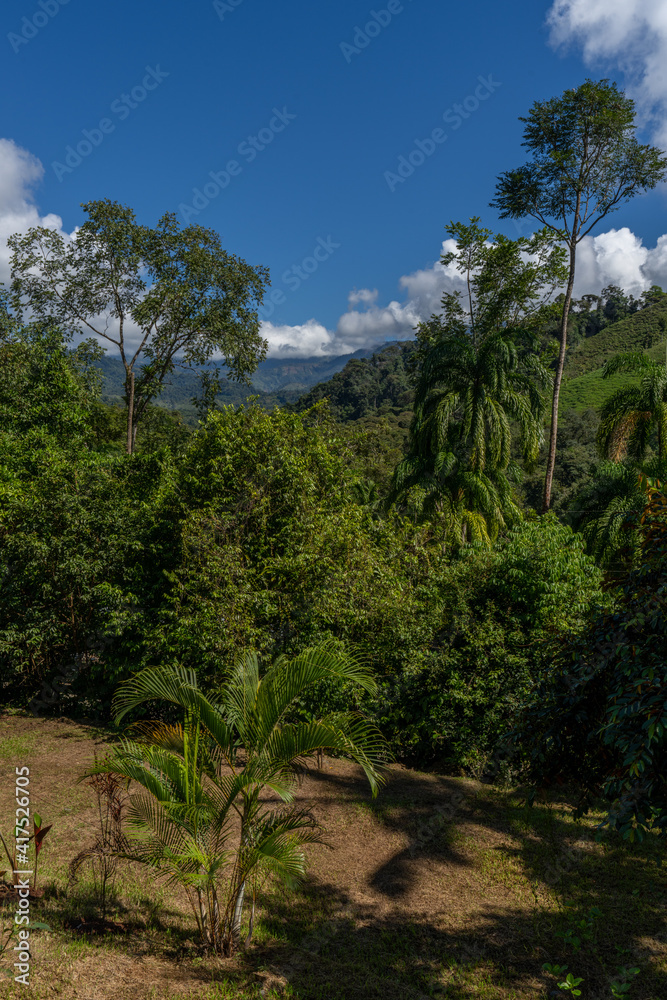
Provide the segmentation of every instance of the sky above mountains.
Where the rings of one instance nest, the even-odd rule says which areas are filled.
[[[292,0],[284,5],[271,0],[151,0],[95,5],[76,0],[5,0],[1,14],[5,52],[0,67],[3,101],[0,128],[0,280],[8,280],[7,235],[42,223],[72,233],[84,218],[80,203],[106,197],[132,206],[141,222],[153,225],[166,210],[221,232],[225,247],[253,264],[269,265],[278,304],[265,304],[263,330],[272,358],[335,355],[412,335],[414,325],[437,309],[443,289],[456,287],[456,275],[439,264],[446,222],[481,215],[483,224],[513,236],[530,231],[499,220],[489,206],[497,174],[524,161],[519,118],[535,100],[551,97],[589,77],[610,76],[636,97],[644,139],[667,147],[667,0],[564,0],[502,4],[481,0],[472,8],[428,0]],[[637,199],[612,216],[581,249],[577,283],[579,293],[615,283],[636,294],[654,282],[667,287],[667,200],[664,188]]]

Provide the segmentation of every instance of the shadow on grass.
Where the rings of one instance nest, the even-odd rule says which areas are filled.
[[[129,906],[115,894],[108,897],[106,911],[106,925],[102,924],[100,898],[90,885],[67,890],[47,884],[39,908],[39,920],[49,924],[53,931],[62,935],[64,940],[80,940],[96,946],[111,949],[118,948],[138,956],[159,952],[167,957],[176,958],[195,950],[192,938],[192,930],[182,926],[182,914],[179,910],[166,907],[162,899],[154,899],[147,895],[134,900]]]
[[[667,873],[661,866],[663,846],[654,839],[632,846],[613,836],[597,843],[594,818],[575,823],[569,802],[562,800],[527,808],[518,795],[456,779],[399,772],[374,801],[362,779],[316,771],[315,786],[333,785],[349,804],[367,811],[386,829],[402,835],[404,846],[373,871],[366,884],[392,902],[392,915],[381,918],[369,907],[354,906],[331,885],[312,887],[307,894],[283,902],[275,896],[266,929],[286,942],[272,945],[264,956],[269,971],[294,989],[294,996],[346,1000],[353,997],[445,996],[450,997],[546,997],[555,984],[541,969],[544,962],[563,964],[585,981],[585,998],[610,998],[610,980],[619,978],[619,968],[637,966],[641,974],[630,978],[632,1000],[653,1000],[667,996],[667,954],[665,924]],[[400,908],[401,899],[434,862],[443,862],[448,869],[478,868],[476,829],[503,835],[503,841],[484,852],[498,867],[512,866],[532,892],[534,904],[512,909],[512,897],[503,908],[480,904],[476,924],[464,930],[444,930],[442,906],[432,920]],[[269,977],[265,994],[271,996]]]

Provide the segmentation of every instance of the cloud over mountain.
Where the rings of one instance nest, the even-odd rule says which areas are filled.
[[[269,345],[268,358],[331,357],[382,344],[387,340],[410,339],[417,324],[439,310],[441,297],[445,291],[463,290],[463,282],[453,263],[444,269],[438,259],[431,264],[400,277],[397,283],[399,295],[384,305],[379,303],[377,289],[355,288],[348,294],[348,309],[341,314],[334,329],[329,329],[313,317],[294,325],[264,322],[261,330]],[[654,249],[644,246],[642,240],[626,226],[586,238],[580,246],[575,294],[580,295],[587,291],[597,292],[612,282],[635,295],[655,283],[667,288],[667,235],[660,236]],[[38,159],[10,139],[0,139],[0,281],[9,281],[9,255],[5,242],[9,235],[40,225],[64,231],[61,218],[53,214],[41,215],[34,192],[43,175],[43,167]],[[441,253],[455,248],[454,240],[444,240]]]

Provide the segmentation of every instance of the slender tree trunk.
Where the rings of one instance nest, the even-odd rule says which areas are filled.
[[[221,936],[220,933],[220,916],[218,900],[214,888],[213,893],[213,922],[212,933],[214,948],[217,954]]]
[[[249,924],[249,931],[246,939],[244,945],[245,949],[249,946],[251,941],[254,927],[255,907],[255,892],[253,889],[252,902],[252,906],[250,919]]]
[[[127,405],[128,409],[127,416],[127,438],[126,449],[128,454],[132,454],[133,450],[136,431],[133,424],[134,408],[135,383],[134,372],[130,368],[127,372],[127,378],[126,382],[127,390]]]
[[[543,512],[549,511],[551,503],[552,484],[555,466],[557,441],[559,397],[567,345],[567,329],[575,275],[576,253],[576,239],[574,234],[570,243],[570,252],[569,275],[561,321],[559,358],[554,383],[549,448],[543,499]]]
[[[236,900],[232,922],[231,933],[232,945],[235,951],[240,941],[242,913],[243,909],[245,890],[246,885],[245,880],[241,884]]]
[[[211,942],[210,932],[208,922],[208,916],[205,896],[200,888],[197,888],[198,905],[199,909],[201,924],[203,941],[205,946],[208,946]]]

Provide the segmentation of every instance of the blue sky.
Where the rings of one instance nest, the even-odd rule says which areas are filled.
[[[0,235],[53,213],[68,233],[83,221],[81,202],[106,197],[131,205],[142,222],[153,224],[166,210],[220,231],[227,249],[271,269],[273,287],[283,291],[280,304],[264,312],[273,354],[335,353],[410,332],[411,324],[434,305],[442,290],[442,269],[435,268],[448,220],[480,215],[486,225],[515,234],[489,207],[497,173],[523,161],[519,120],[533,101],[554,95],[592,75],[608,75],[637,89],[641,107],[655,116],[647,124],[646,139],[662,134],[661,95],[646,97],[647,62],[653,43],[644,35],[633,40],[631,70],[622,39],[615,38],[598,0],[559,0],[561,37],[572,42],[566,51],[549,43],[549,2],[447,4],[437,0],[319,0],[247,0],[84,4],[82,0],[5,0],[2,10],[4,56],[0,64],[3,101],[0,134],[20,151],[18,166],[5,143],[4,182],[0,180]],[[661,274],[664,254],[643,259],[664,232],[665,194],[662,189],[635,201],[601,227],[617,234],[592,247],[582,266],[581,281],[614,280],[634,289]],[[608,24],[607,48],[591,50],[591,38]],[[619,9],[639,15],[639,0],[627,0]],[[606,0],[607,13],[620,0]]]

